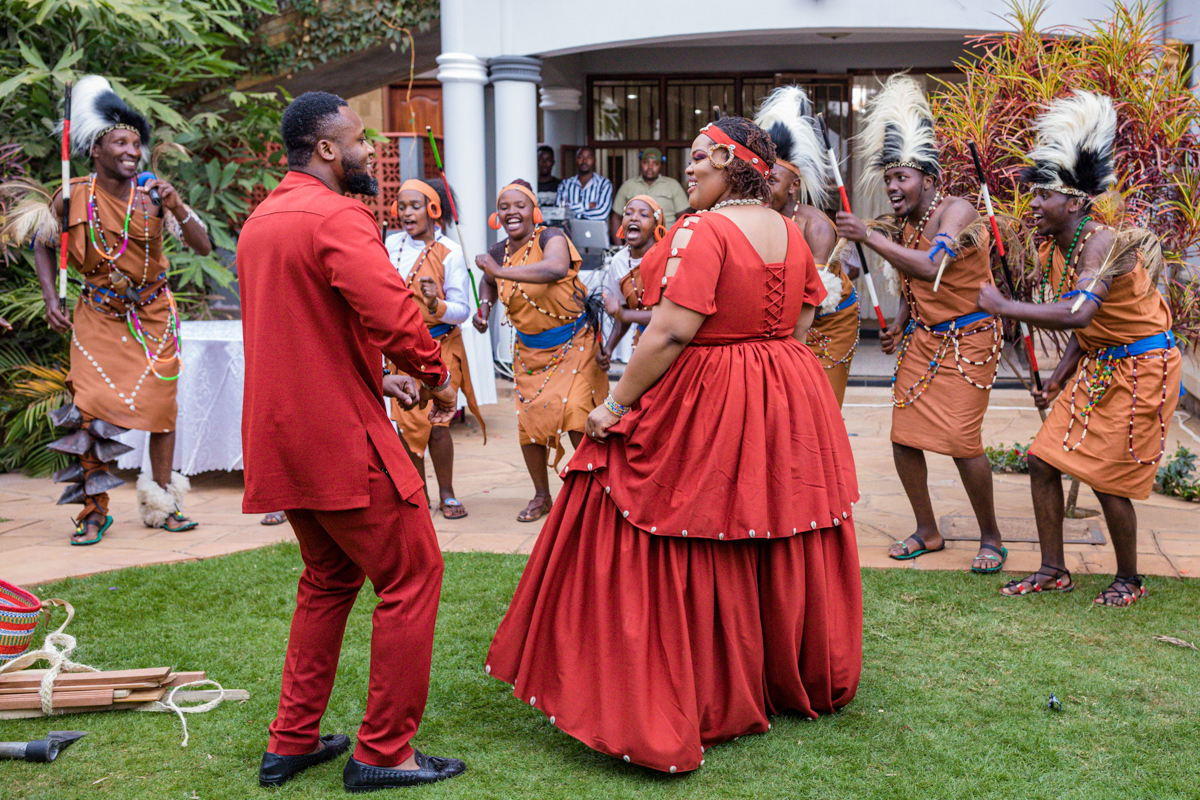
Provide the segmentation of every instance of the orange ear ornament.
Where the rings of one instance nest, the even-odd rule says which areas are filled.
[[[655,240],[656,242],[662,240],[666,236],[667,232],[664,226],[661,223],[656,225],[654,232]]]
[[[623,223],[619,228],[617,234],[617,238],[622,239],[626,239],[626,232]]]
[[[544,220],[544,216],[539,207],[535,205],[533,215],[533,220],[535,224],[541,224]]]
[[[488,224],[491,229],[495,230],[499,230],[502,226],[497,213],[492,213],[488,219]]]

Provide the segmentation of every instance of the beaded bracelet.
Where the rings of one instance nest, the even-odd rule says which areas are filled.
[[[616,402],[610,393],[604,401],[605,408],[612,414],[619,419],[625,415],[631,410],[629,406],[624,406]]]

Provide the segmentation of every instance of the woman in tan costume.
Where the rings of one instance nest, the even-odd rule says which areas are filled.
[[[489,225],[506,231],[507,237],[475,260],[486,275],[481,288],[481,308],[472,321],[481,333],[487,330],[489,313],[497,300],[503,303],[515,335],[512,348],[516,409],[522,453],[536,493],[517,519],[522,522],[536,522],[552,507],[547,469],[550,449],[554,451],[553,465],[556,469],[565,451],[561,438],[566,432],[576,447],[582,438],[588,413],[607,396],[609,380],[595,359],[600,344],[585,315],[587,291],[577,274],[582,260],[567,236],[559,229],[543,226],[535,195],[525,181],[515,181],[501,190]]]
[[[1054,101],[1038,123],[1040,138],[1023,177],[1035,191],[1031,206],[1039,234],[1048,237],[1039,254],[1047,279],[1047,302],[1039,304],[1009,301],[991,286],[979,292],[980,308],[1039,327],[1073,332],[1060,364],[1035,400],[1040,408],[1053,406],[1029,451],[1032,494],[1042,556],[1041,568],[1031,575],[1008,583],[1001,591],[1008,596],[1074,589],[1063,551],[1063,472],[1092,487],[1103,509],[1118,563],[1114,581],[1095,598],[1095,604],[1125,608],[1146,595],[1144,581],[1137,571],[1136,515],[1131,500],[1149,498],[1163,453],[1168,426],[1179,397],[1182,358],[1174,342],[1171,313],[1155,282],[1162,255],[1153,236],[1139,229],[1116,230],[1093,220],[1094,199],[1116,183],[1111,154],[1118,118],[1109,97],[1076,90],[1073,96]]]
[[[460,325],[470,316],[469,279],[461,247],[443,233],[439,225],[449,202],[443,182],[435,179],[430,181],[407,180],[402,185],[392,212],[400,221],[402,231],[389,235],[385,243],[392,262],[409,287],[434,340],[440,344],[442,357],[451,374],[451,386],[465,395],[468,408],[479,423],[486,443],[486,428],[476,401]],[[428,410],[418,407],[406,410],[399,404],[393,404],[392,417],[408,452],[420,475],[425,478],[424,460],[426,449],[430,451],[439,487],[439,507],[445,519],[457,519],[467,516],[467,511],[457,499],[453,487],[453,442],[449,432],[449,420],[436,424],[430,423]]]

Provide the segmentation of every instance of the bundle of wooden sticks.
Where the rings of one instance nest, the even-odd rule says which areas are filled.
[[[171,688],[205,680],[205,672],[174,672],[168,667],[92,672],[60,673],[53,682],[52,704],[55,714],[63,714],[112,710],[138,710],[148,704],[162,700]],[[0,719],[42,716],[39,690],[46,670],[21,670],[13,673],[0,674]],[[210,700],[220,693],[214,691],[182,689],[174,693],[176,702]],[[225,690],[225,699],[236,700],[245,699],[249,696],[238,690]]]

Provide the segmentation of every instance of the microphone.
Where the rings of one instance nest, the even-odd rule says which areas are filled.
[[[157,179],[153,172],[145,171],[138,175],[137,183],[139,187],[144,187],[148,182]],[[149,190],[149,196],[152,203],[156,206],[161,206],[161,197],[156,187]]]

